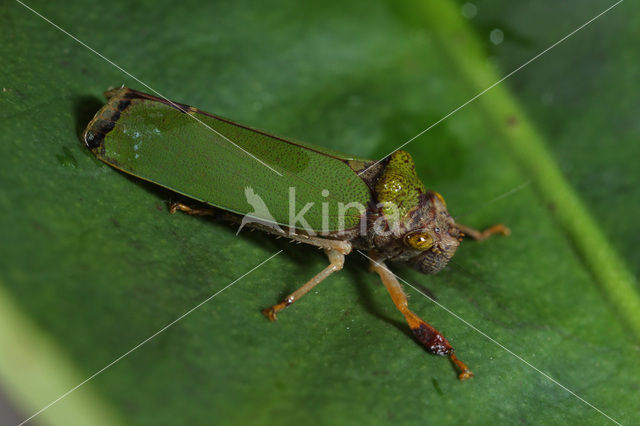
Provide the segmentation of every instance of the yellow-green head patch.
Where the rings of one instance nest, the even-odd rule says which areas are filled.
[[[405,151],[399,150],[391,155],[390,160],[381,176],[378,180],[375,187],[378,198],[378,202],[383,204],[382,210],[388,221],[394,222],[403,218],[414,208],[419,205],[419,196],[426,192],[425,186],[418,177],[415,170],[415,164],[410,154]]]

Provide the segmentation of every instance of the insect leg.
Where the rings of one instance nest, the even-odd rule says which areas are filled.
[[[397,308],[405,317],[415,337],[430,353],[442,356],[448,356],[460,372],[458,376],[460,380],[464,380],[473,377],[473,374],[466,365],[455,356],[453,348],[442,334],[411,311],[408,306],[408,299],[396,277],[387,268],[383,262],[377,260],[371,262],[371,270],[379,275],[383,283],[390,295],[394,304]],[[369,253],[370,259],[376,259],[375,253]]]
[[[487,238],[492,235],[499,234],[506,236],[510,235],[511,232],[509,228],[502,224],[497,224],[490,227],[482,231],[477,230],[468,226],[459,223],[455,223],[454,226],[458,228],[464,235],[469,237],[475,240],[483,240]]]
[[[327,267],[298,289],[289,295],[281,302],[269,308],[263,310],[262,313],[272,321],[277,320],[277,313],[281,311],[299,299],[331,274],[342,269],[344,262],[344,254],[332,249],[324,249],[329,259],[330,263]]]
[[[313,245],[317,247],[322,248],[326,250],[331,250],[339,252],[343,255],[348,255],[351,251],[352,247],[350,242],[342,240],[334,240],[326,238],[317,237],[313,237],[305,235],[287,234],[286,237],[287,238],[307,244]]]
[[[171,202],[169,206],[169,211],[172,215],[178,211],[181,211],[185,213],[190,215],[207,216],[213,216],[217,214],[216,210],[212,208],[199,209],[195,209],[184,204],[179,202]]]

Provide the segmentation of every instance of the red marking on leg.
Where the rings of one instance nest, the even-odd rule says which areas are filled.
[[[453,348],[442,334],[441,334],[434,328],[423,322],[416,328],[412,328],[412,331],[417,339],[421,342],[430,353],[442,356],[447,356],[453,353]]]

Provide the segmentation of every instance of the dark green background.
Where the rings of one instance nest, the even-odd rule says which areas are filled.
[[[84,392],[93,392],[127,424],[306,424],[529,423],[608,423],[606,418],[410,288],[412,309],[443,332],[477,376],[461,384],[447,360],[428,355],[413,341],[385,291],[359,254],[351,255],[346,268],[281,315],[277,325],[264,320],[260,312],[320,270],[327,261],[319,251],[244,231],[239,239],[229,225],[166,212],[170,194],[127,177],[98,162],[80,143],[78,134],[102,102],[101,92],[110,86],[144,87],[16,2],[4,1],[0,10],[0,123],[0,211],[0,280],[19,308],[73,361],[79,382],[279,250],[284,252],[38,417],[44,422]],[[439,37],[392,2],[179,2],[31,2],[30,6],[172,100],[183,102],[269,131],[365,157],[379,158],[478,93],[445,53],[466,46]],[[532,185],[490,204],[486,202],[532,179],[506,153],[495,125],[486,119],[493,92],[488,92],[484,103],[472,103],[407,146],[426,185],[443,193],[453,215],[465,213],[464,222],[480,227],[501,221],[513,228],[512,236],[479,243],[465,242],[447,270],[432,278],[398,265],[394,270],[413,285],[428,287],[442,304],[621,423],[639,423],[640,366],[637,339],[588,271],[599,265],[586,265]],[[640,272],[638,242],[640,101],[638,94],[640,6],[628,0],[506,81],[500,90],[509,90],[548,145],[557,164],[633,274]],[[469,22],[487,53],[477,67],[495,67],[498,76],[506,74],[609,6],[611,2],[487,2],[478,3],[478,15]],[[15,398],[14,403],[28,416],[67,390],[63,386],[44,399]],[[492,28],[504,29],[505,42],[494,46],[488,39]]]

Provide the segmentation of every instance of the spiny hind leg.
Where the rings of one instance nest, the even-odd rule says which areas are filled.
[[[277,320],[277,313],[281,311],[299,299],[321,282],[333,273],[342,269],[344,264],[344,254],[334,249],[324,249],[329,259],[330,263],[328,266],[298,289],[286,297],[279,303],[269,308],[264,309],[262,312],[268,318],[272,321]]]
[[[183,203],[177,202],[171,202],[169,205],[169,211],[172,215],[178,211],[181,211],[185,213],[190,215],[201,216],[214,216],[218,213],[215,208],[203,208],[201,209],[197,208],[193,208]]]
[[[485,229],[481,231],[475,229],[465,225],[459,223],[455,223],[454,226],[460,230],[463,234],[463,235],[471,238],[475,240],[483,240],[493,235],[500,234],[504,236],[509,236],[511,232],[509,228],[502,224],[497,224]]]
[[[298,242],[315,246],[327,250],[333,250],[345,255],[350,254],[352,247],[350,242],[343,240],[334,240],[326,238],[310,236],[302,234],[290,233],[282,231],[278,231],[274,228],[268,227],[261,228],[257,226],[257,229],[262,229],[266,232]],[[214,208],[193,208],[181,202],[171,202],[169,205],[169,212],[173,214],[180,211],[190,215],[203,216],[216,216],[221,212]]]
[[[455,356],[453,348],[442,334],[411,311],[408,306],[408,299],[401,286],[394,274],[390,272],[382,261],[378,261],[374,252],[370,252],[369,257],[371,261],[371,269],[379,275],[385,287],[389,293],[397,309],[403,314],[413,333],[417,340],[432,354],[443,356],[448,356],[459,371],[458,379],[463,380],[471,378],[473,374],[466,365]]]

